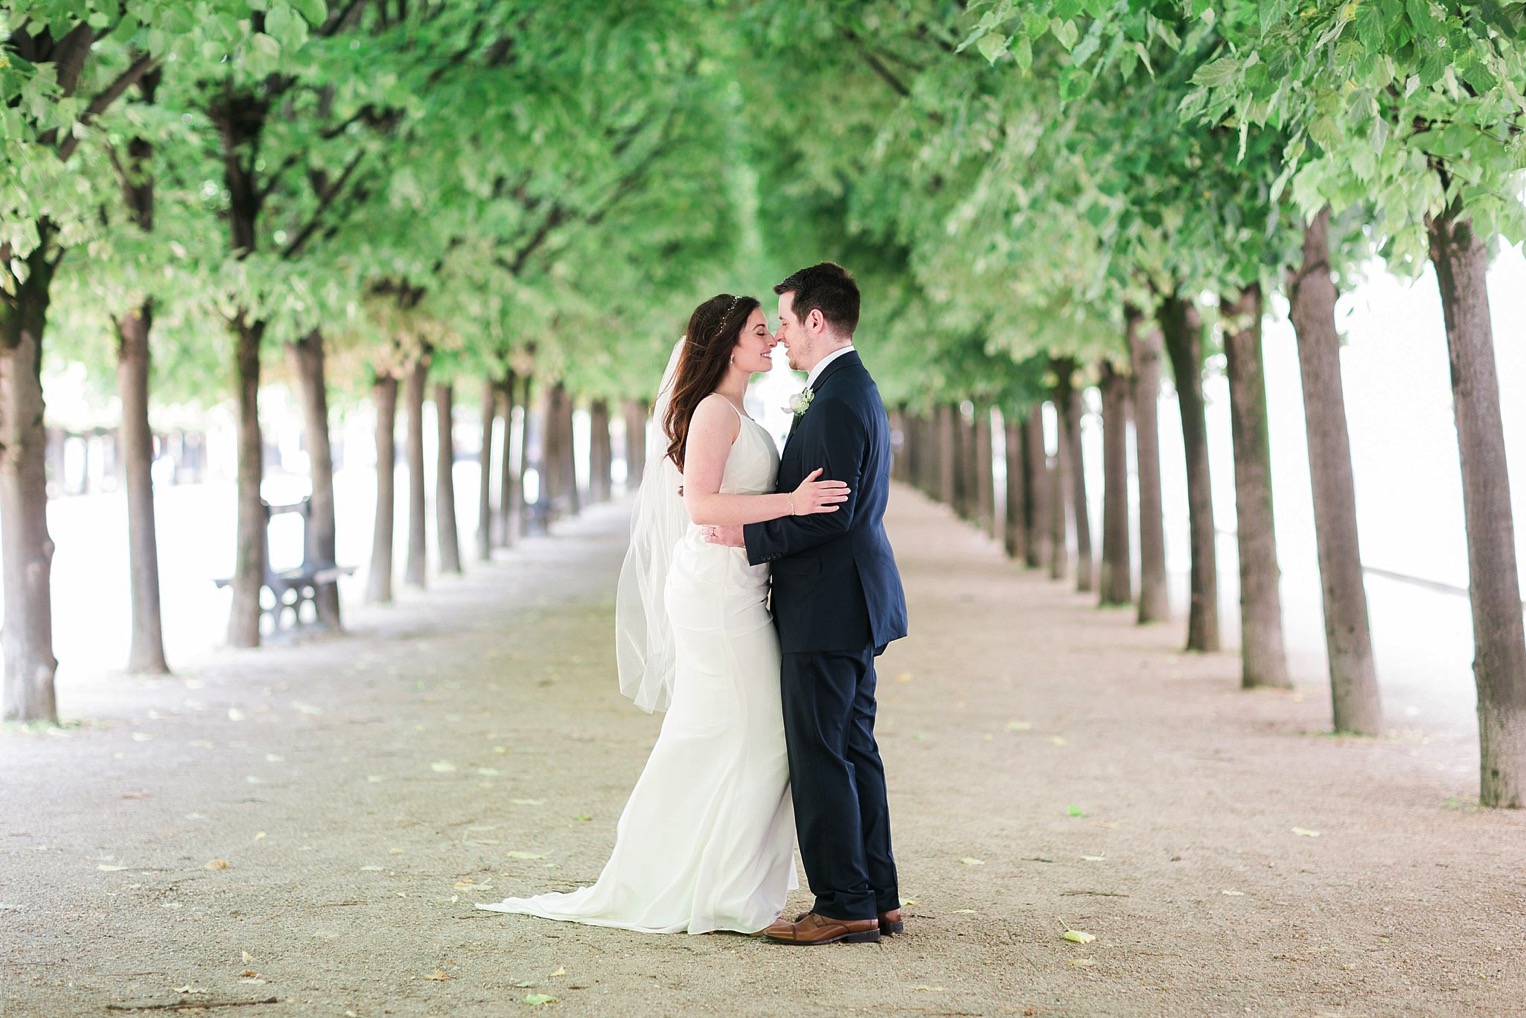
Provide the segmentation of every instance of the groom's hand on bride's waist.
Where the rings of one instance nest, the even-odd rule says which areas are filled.
[[[738,548],[745,547],[743,529],[740,525],[721,525],[706,527],[706,538],[709,543]]]

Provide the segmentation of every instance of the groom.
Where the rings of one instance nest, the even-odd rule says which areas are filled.
[[[800,852],[815,901],[812,910],[792,922],[782,918],[763,932],[771,940],[798,945],[878,941],[881,934],[904,930],[892,851],[884,772],[873,730],[876,708],[874,659],[893,640],[907,635],[904,593],[882,521],[888,498],[891,449],[887,416],[876,387],[852,345],[860,307],[860,293],[852,275],[835,263],[826,262],[796,272],[773,288],[779,296],[779,342],[787,347],[790,368],[809,372],[805,390],[790,402],[796,417],[781,455],[776,490],[792,492],[810,470],[824,468],[823,478],[846,481],[851,494],[835,513],[786,517],[741,528],[719,528],[718,541],[746,548],[751,564],[772,563],[772,605],[783,651],[781,693]]]

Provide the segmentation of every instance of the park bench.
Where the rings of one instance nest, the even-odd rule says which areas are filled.
[[[265,515],[264,550],[265,570],[261,593],[261,612],[263,617],[269,617],[275,630],[286,629],[286,613],[290,611],[290,629],[303,625],[302,611],[304,604],[311,607],[312,622],[317,622],[316,595],[320,587],[336,583],[340,577],[352,574],[356,568],[352,566],[341,566],[332,561],[312,559],[308,538],[311,510],[311,498],[305,497],[294,503],[273,505],[262,500],[261,504]],[[271,566],[270,543],[270,526],[275,517],[294,513],[300,520],[303,555],[300,564],[292,568],[276,569]],[[220,588],[231,584],[232,578],[215,578],[214,583]]]

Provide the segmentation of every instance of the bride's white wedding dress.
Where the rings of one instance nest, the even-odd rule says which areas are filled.
[[[477,906],[483,909],[655,933],[730,931],[753,933],[774,922],[797,883],[794,860],[794,823],[780,701],[780,649],[766,603],[768,568],[747,563],[745,550],[707,543],[702,528],[690,524],[675,552],[664,591],[676,652],[671,702],[655,746],[617,824],[615,849],[596,883],[569,893],[549,893]],[[779,460],[772,437],[758,423],[745,417],[728,457],[720,490],[726,494],[772,493]]]

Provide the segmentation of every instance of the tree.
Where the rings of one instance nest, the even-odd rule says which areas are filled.
[[[175,20],[174,4],[146,4],[132,17],[122,18],[115,4],[78,4],[65,11],[46,3],[11,4],[9,36],[1,54],[9,72],[0,77],[0,97],[5,107],[5,186],[0,193],[0,341],[0,568],[3,572],[6,619],[0,635],[5,667],[3,714],[9,720],[57,722],[54,681],[57,665],[52,646],[51,563],[53,548],[46,521],[45,441],[40,373],[53,279],[66,252],[95,231],[102,196],[110,185],[91,172],[74,174],[69,164],[100,118],[155,65],[155,58],[138,45]]]

